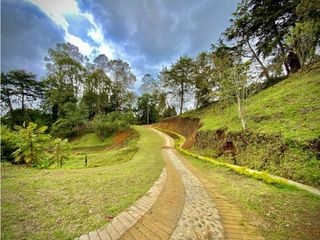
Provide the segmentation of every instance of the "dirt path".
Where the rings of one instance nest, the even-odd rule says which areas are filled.
[[[137,240],[152,239],[171,239],[175,240],[202,239],[263,239],[253,227],[249,227],[243,224],[243,218],[240,212],[214,190],[214,186],[207,181],[204,176],[188,162],[174,149],[174,144],[172,138],[165,134],[155,129],[150,130],[155,131],[165,140],[162,151],[165,162],[165,182],[157,194],[152,194],[158,198],[152,201],[145,196],[127,210],[122,213],[102,230],[95,231],[80,237],[79,239],[88,239],[92,240],[101,239],[133,239]]]

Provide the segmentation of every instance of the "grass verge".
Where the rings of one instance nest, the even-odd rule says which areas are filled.
[[[184,153],[183,155],[194,167],[198,168],[205,177],[214,185],[214,189],[226,198],[230,202],[239,208],[246,219],[258,229],[266,239],[275,240],[297,239],[302,240],[307,239],[312,240],[320,239],[320,197],[299,189],[284,187],[279,188],[273,185],[263,183],[263,182],[237,174],[230,169],[197,159]]]
[[[145,193],[159,176],[163,165],[161,151],[162,139],[154,132],[142,127],[135,127],[141,138],[134,144],[138,149],[129,161],[122,161],[125,157],[118,150],[103,161],[115,161],[111,164],[98,167],[94,167],[75,169],[67,169],[67,163],[65,168],[60,169],[44,170],[3,164],[1,168],[2,197],[1,202],[1,239],[72,239],[82,234],[96,229],[107,223],[111,217],[117,214],[130,205]],[[101,151],[101,156],[105,155]]]

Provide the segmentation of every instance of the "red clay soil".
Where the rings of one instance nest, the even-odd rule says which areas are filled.
[[[114,136],[113,141],[113,145],[117,145],[122,144],[131,134],[132,136],[132,131],[126,131],[118,133]]]
[[[188,148],[192,147],[196,140],[197,131],[201,126],[200,119],[196,118],[188,118],[174,117],[170,117],[172,118],[167,118],[162,120],[161,122],[154,124],[154,126],[176,132],[182,135],[186,138],[186,140],[183,146],[184,148]]]

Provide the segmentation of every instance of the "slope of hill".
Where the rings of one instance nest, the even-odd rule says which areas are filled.
[[[193,142],[192,150],[207,156],[214,157],[221,161],[249,167],[255,169],[268,172],[304,183],[318,187],[320,186],[320,62],[307,72],[294,74],[289,78],[245,100],[245,107],[248,130],[243,133],[235,104],[223,110],[216,104],[205,109],[193,111],[183,114],[180,118],[200,118],[201,126],[196,133],[189,135],[189,142]],[[172,123],[171,130],[180,130],[176,125],[177,119],[169,119],[165,120],[166,129]]]

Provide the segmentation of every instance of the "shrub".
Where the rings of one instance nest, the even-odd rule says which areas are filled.
[[[134,117],[132,113],[131,112],[125,113],[116,112],[112,112],[106,115],[96,115],[92,122],[92,127],[94,131],[101,140],[101,141],[108,136],[116,132],[122,132],[129,129],[131,124],[134,123]]]
[[[11,142],[15,145],[16,149],[12,154],[16,162],[25,163],[29,165],[37,166],[38,164],[46,158],[45,153],[45,148],[51,139],[51,135],[45,133],[47,126],[43,126],[38,129],[37,124],[30,122],[27,127],[24,122],[23,126],[16,126],[14,127],[16,131],[15,133],[11,135]]]
[[[13,152],[17,150],[17,148],[13,142],[12,142],[15,133],[7,126],[6,125],[2,125],[1,128],[1,161],[5,161],[14,162],[14,158],[12,154]]]

